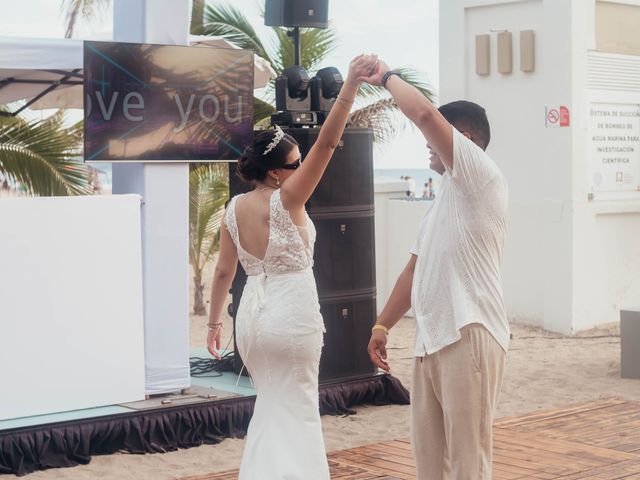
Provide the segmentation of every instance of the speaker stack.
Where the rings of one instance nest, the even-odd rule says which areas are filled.
[[[319,185],[307,204],[307,210],[317,230],[314,258],[314,273],[318,290],[321,311],[326,329],[320,367],[320,383],[330,383],[372,376],[377,371],[368,358],[366,349],[376,313],[373,175],[372,131],[368,129],[347,128]],[[298,141],[303,159],[317,139],[320,128],[291,128],[283,129]],[[228,311],[234,319],[246,280],[245,272],[240,264],[232,286],[232,302]],[[237,164],[230,163],[230,195],[247,192],[251,187],[241,182],[235,173]],[[240,372],[242,364],[236,348],[236,373]]]
[[[265,25],[272,26],[328,28],[328,0],[265,0]]]

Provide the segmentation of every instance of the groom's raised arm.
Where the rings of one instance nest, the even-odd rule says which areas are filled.
[[[447,169],[453,170],[453,134],[451,125],[428,99],[414,87],[403,80],[396,74],[386,77],[385,87],[390,92],[403,114],[418,127],[431,147],[440,158]],[[374,85],[381,85],[382,80],[390,69],[384,62],[380,62],[377,72],[365,80]]]

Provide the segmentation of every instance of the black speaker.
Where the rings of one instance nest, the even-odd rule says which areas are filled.
[[[366,349],[370,335],[370,330],[376,319],[376,301],[373,178],[373,132],[369,129],[346,129],[330,163],[317,188],[307,204],[307,209],[317,231],[314,255],[314,274],[318,290],[319,299],[326,330],[320,366],[320,383],[330,383],[371,376],[377,371],[370,361]],[[298,141],[301,154],[305,157],[317,139],[319,128],[291,128],[283,129]],[[245,270],[239,265],[232,286],[232,302],[228,311],[234,319],[246,280]],[[235,162],[229,165],[231,196],[251,190],[250,186],[241,182],[237,176]],[[243,365],[236,349],[236,373]]]
[[[372,133],[370,129],[349,128],[345,131],[325,172],[318,186],[306,205],[311,216],[317,213],[347,211],[373,211],[374,196],[373,187],[373,154]],[[305,157],[317,139],[320,128],[306,128],[297,129],[283,129],[298,141],[303,158]]]
[[[319,378],[321,383],[332,383],[357,378],[369,377],[376,373],[376,368],[370,360],[366,350],[376,315],[376,300],[374,291],[366,294],[331,297],[325,297],[320,300],[321,311],[325,324],[326,332],[324,338],[324,345],[321,358]]]
[[[345,295],[375,292],[375,257],[373,241],[374,235],[374,211],[350,212],[341,211],[334,213],[311,214],[317,233],[317,239],[314,251],[314,271],[319,298],[326,296]]]
[[[266,0],[265,5],[265,25],[272,26],[303,27],[324,28],[328,28],[328,0]]]

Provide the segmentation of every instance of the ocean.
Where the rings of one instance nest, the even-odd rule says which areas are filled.
[[[374,177],[383,176],[399,179],[402,176],[409,176],[415,179],[417,194],[421,194],[424,184],[432,177],[436,190],[439,180],[439,175],[427,168],[418,169],[414,168],[396,168],[392,169],[382,168],[374,170]],[[100,180],[104,189],[111,190],[112,178],[111,163],[99,163],[91,165],[98,170]]]
[[[431,177],[433,180],[434,188],[437,188],[440,177],[438,174],[427,168],[420,169],[410,168],[400,168],[388,169],[374,169],[374,177],[383,176],[394,178],[399,180],[401,176],[410,176],[415,180],[417,193],[419,195],[421,194],[425,184]]]

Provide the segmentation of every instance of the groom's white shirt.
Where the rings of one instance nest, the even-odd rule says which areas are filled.
[[[501,263],[506,231],[507,203],[508,192],[506,180],[492,159],[478,146],[453,127],[453,169],[444,172],[439,193],[433,205],[422,221],[417,239],[410,251],[417,256],[410,299],[416,316],[415,356],[434,353],[460,339],[459,329],[471,323],[482,324],[506,352],[508,347],[510,332],[502,294]]]

